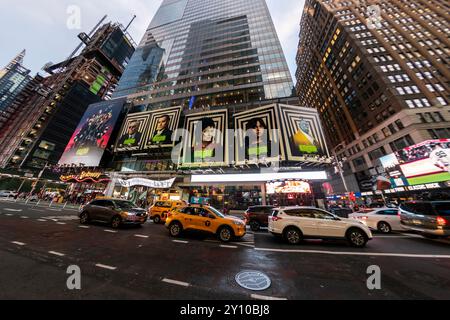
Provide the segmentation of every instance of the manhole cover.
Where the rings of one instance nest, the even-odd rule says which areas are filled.
[[[236,275],[235,279],[238,284],[243,288],[255,291],[260,291],[265,290],[271,286],[271,281],[269,277],[265,274],[261,272],[257,271],[242,271]]]

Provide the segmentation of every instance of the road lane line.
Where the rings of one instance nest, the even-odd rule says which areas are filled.
[[[336,252],[332,251],[312,250],[307,250],[285,249],[258,248],[255,248],[255,250],[260,251],[274,252],[289,253],[303,253],[316,254],[339,255],[344,255],[367,256],[371,256],[392,257],[396,257],[419,258],[427,258],[446,259],[450,259],[450,255],[435,255],[413,254],[387,253],[360,252]]]
[[[97,264],[94,266],[101,268],[111,270],[116,270],[117,268],[115,267],[102,264]]]
[[[106,229],[103,231],[111,233],[116,233],[119,231],[114,230],[110,230]]]
[[[45,212],[45,210],[35,209],[30,209],[33,211],[41,212]]]
[[[235,249],[239,248],[237,246],[225,245],[220,245],[221,248],[226,248]]]
[[[85,226],[81,225],[82,226],[77,226],[80,228],[87,229],[91,228],[89,226]]]
[[[181,286],[188,287],[191,285],[188,283],[179,281],[165,278],[161,281],[163,282],[176,285]]]
[[[47,253],[54,255],[62,257],[66,255],[65,254],[58,252],[54,251],[50,251]]]
[[[255,247],[254,243],[253,245],[251,244],[241,243],[237,243],[237,245],[248,247],[253,248]]]
[[[58,222],[55,224],[62,225],[66,225],[66,223],[64,222]]]
[[[172,240],[173,242],[178,243],[188,244],[189,242],[190,241],[176,240]]]
[[[22,216],[19,218],[25,219],[29,219],[29,217],[27,216]]]
[[[25,246],[26,244],[22,242],[15,241],[11,241],[11,243],[21,246]]]
[[[20,209],[16,209],[7,208],[3,209],[3,210],[11,212],[20,212],[24,210]]]
[[[48,220],[41,219],[37,219],[37,221],[41,222],[45,222]]]
[[[288,300],[287,298],[283,298],[268,296],[261,295],[255,294],[251,294],[251,298],[259,300]]]
[[[136,234],[133,236],[140,238],[149,238],[149,236]]]
[[[4,214],[7,216],[13,216],[13,214]]]

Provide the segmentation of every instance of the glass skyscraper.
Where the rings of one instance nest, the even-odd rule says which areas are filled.
[[[114,97],[127,96],[137,105],[149,110],[157,108],[182,105],[187,109],[192,109],[241,104],[277,98],[291,97],[293,90],[293,84],[283,52],[268,9],[264,0],[164,0],[144,36],[129,64],[115,92]]]

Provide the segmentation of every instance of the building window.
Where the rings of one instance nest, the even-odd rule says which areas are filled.
[[[366,164],[366,162],[363,156],[357,158],[352,161],[354,166],[357,167],[365,166]]]
[[[401,150],[405,148],[414,144],[414,143],[410,135],[407,135],[390,143],[390,146],[394,153],[395,152]]]
[[[440,128],[438,129],[429,129],[427,130],[430,135],[432,139],[446,139],[450,137],[450,129]]]
[[[386,155],[386,151],[385,151],[384,147],[380,147],[380,148],[374,150],[368,153],[369,157],[371,160],[375,160],[382,157],[382,156]]]

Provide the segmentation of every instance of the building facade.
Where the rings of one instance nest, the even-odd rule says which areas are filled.
[[[134,46],[131,38],[124,32],[124,28],[120,24],[106,23],[100,27],[90,36],[83,34],[79,35],[86,46],[79,55],[70,58],[60,63],[46,67],[47,76],[39,80],[41,87],[25,100],[22,108],[25,112],[21,112],[19,117],[9,124],[8,131],[2,132],[3,143],[0,147],[0,163],[2,168],[26,172],[40,172],[44,167],[57,164],[78,123],[90,104],[109,98],[116,85],[126,65],[134,52]]]
[[[379,159],[390,154],[401,152],[406,147],[430,140],[450,138],[449,44],[448,5],[445,1],[385,1],[335,0],[331,1],[307,0],[301,22],[300,40],[297,57],[296,89],[301,103],[315,108],[319,111],[330,147],[339,159],[345,159],[344,169],[350,185],[355,186],[355,177],[360,190],[353,189],[347,191],[372,191],[371,177],[385,173]],[[336,185],[339,192],[345,192],[342,186]]]

